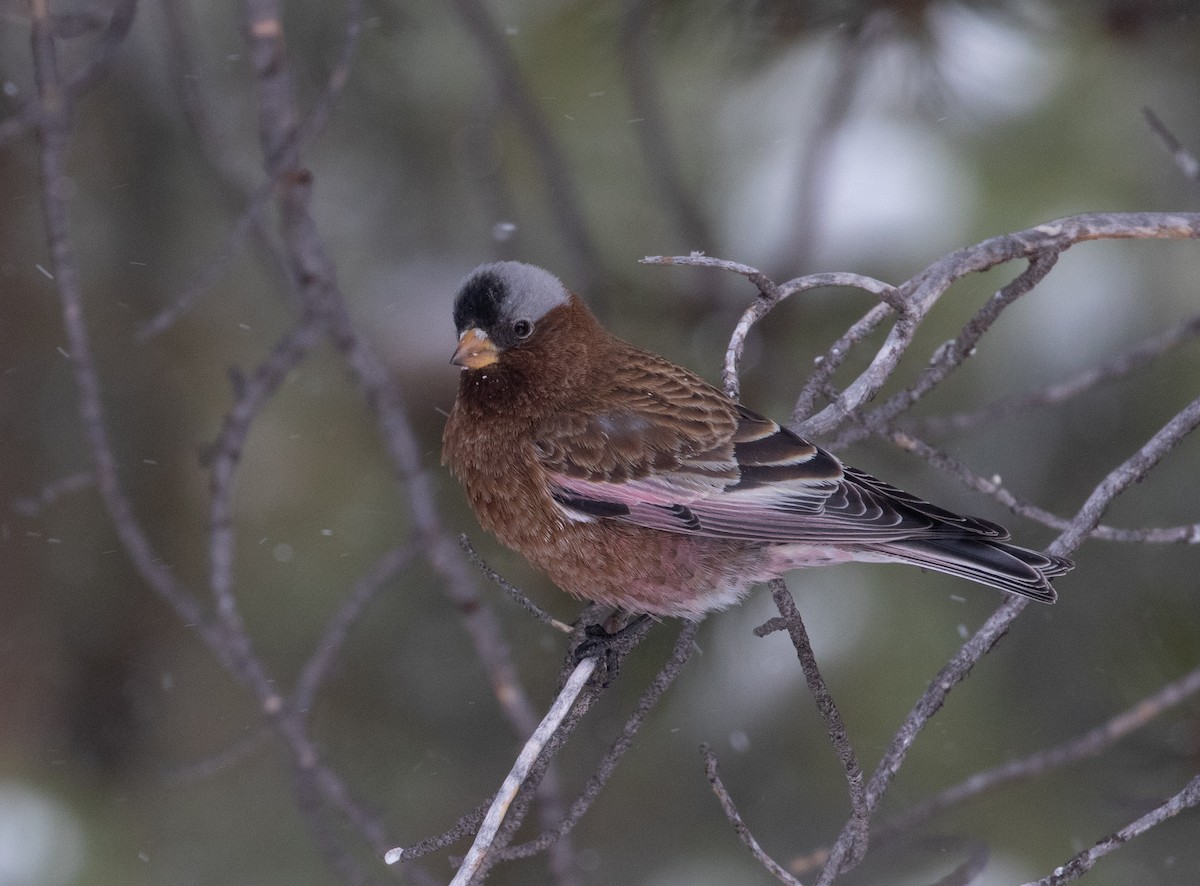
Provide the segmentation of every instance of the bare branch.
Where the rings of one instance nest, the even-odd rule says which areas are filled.
[[[774,630],[786,630],[794,646],[807,682],[826,725],[831,742],[846,774],[852,811],[851,819],[831,854],[817,884],[832,883],[844,863],[850,867],[857,865],[866,854],[869,834],[869,810],[864,792],[862,771],[847,735],[844,722],[820,673],[803,620],[783,579],[774,579],[769,584],[772,596],[780,613],[780,619],[771,621],[755,630],[756,636],[762,636]]]
[[[650,22],[656,0],[626,0],[621,16],[619,48],[623,62],[621,69],[632,109],[638,121],[633,131],[638,140],[651,180],[661,193],[665,207],[671,214],[687,248],[708,252],[715,244],[707,219],[683,180],[679,158],[668,125],[652,62],[645,45],[650,30]]]
[[[164,783],[169,786],[183,786],[208,780],[217,774],[238,764],[265,745],[273,733],[269,726],[264,726],[219,752],[199,761],[178,766],[164,773],[162,777]]]
[[[481,825],[475,841],[452,882],[452,886],[465,886],[470,883],[482,864],[501,825],[509,807],[537,758],[572,706],[595,669],[597,661],[594,657],[580,662],[537,729],[526,743],[496,796]],[[398,847],[385,853],[385,860],[389,865],[400,861],[404,850]]]
[[[626,722],[619,737],[602,759],[581,794],[572,804],[566,816],[551,830],[526,843],[508,848],[500,855],[505,859],[523,858],[541,852],[570,832],[587,811],[615,771],[618,764],[628,750],[647,716],[676,678],[694,651],[699,622],[686,622],[679,635],[671,656],[642,695],[637,706]]]
[[[333,264],[308,209],[312,179],[305,171],[291,168],[300,143],[293,84],[283,41],[282,13],[277,0],[246,0],[247,33],[260,93],[260,133],[267,172],[283,167],[279,205],[284,242],[306,305],[328,319],[333,340],[380,419],[388,450],[406,487],[417,533],[435,568],[443,575],[445,592],[458,605],[477,652],[491,680],[495,697],[519,736],[531,734],[538,721],[520,684],[493,612],[479,597],[458,551],[441,526],[433,491],[413,432],[398,395],[381,364],[352,327],[337,283]],[[354,0],[348,17],[356,21],[361,10],[358,0]],[[344,83],[329,93],[331,104]]]
[[[690,266],[717,269],[727,271],[744,276],[759,285],[764,294],[767,287],[775,285],[757,269],[741,263],[709,256],[699,252],[693,252],[688,255],[671,256],[659,255],[648,255],[639,260],[640,264],[674,266]]]
[[[1191,780],[1184,789],[1156,808],[1099,842],[1089,849],[1079,853],[1049,876],[1024,886],[1057,886],[1077,879],[1092,868],[1097,861],[1128,841],[1185,810],[1200,805],[1200,774]]]
[[[192,304],[223,275],[241,243],[246,223],[264,268],[274,273],[279,290],[295,296],[296,282],[291,277],[282,245],[261,213],[273,193],[273,186],[262,185],[256,198],[255,182],[239,168],[228,139],[218,132],[210,104],[202,88],[212,74],[202,69],[196,57],[195,38],[199,29],[186,0],[163,0],[161,4],[170,54],[169,60],[171,79],[186,121],[214,173],[224,203],[237,219],[224,244],[221,255],[206,264],[169,310],[182,312],[187,304]],[[139,332],[144,339],[166,328],[170,321],[162,314]],[[353,39],[352,30],[346,38]]]
[[[42,203],[56,291],[62,307],[63,321],[78,394],[80,419],[93,463],[97,487],[121,543],[144,581],[173,608],[184,624],[194,625],[211,648],[221,649],[223,645],[219,630],[205,615],[196,598],[168,570],[143,531],[121,482],[106,423],[101,391],[83,308],[83,296],[68,218],[66,197],[69,192],[65,168],[65,155],[69,140],[70,94],[63,89],[58,70],[53,30],[48,10],[48,0],[36,0],[31,5],[31,30],[33,61],[41,108],[38,123]]]
[[[447,847],[476,834],[492,802],[486,801],[479,804],[444,832],[422,840],[408,847],[395,847],[384,853],[384,861],[390,865],[400,861],[407,862]]]
[[[92,57],[86,67],[57,85],[62,102],[68,107],[94,86],[103,80],[116,53],[128,35],[136,14],[137,0],[119,0],[114,6],[94,48]],[[62,109],[61,105],[47,109],[42,95],[36,99],[29,101],[13,115],[0,122],[0,148],[19,138],[31,129],[45,125],[44,113],[58,114]],[[48,18],[41,17],[35,5],[31,4],[32,20],[45,22],[47,40],[77,35],[100,26],[100,21],[83,12],[76,16],[49,14]],[[82,27],[70,27],[71,20]]]
[[[857,428],[843,434],[838,441],[838,445],[847,445],[879,423],[886,423],[908,409],[943,380],[970,356],[979,340],[999,317],[1000,313],[1014,301],[1034,288],[1057,264],[1059,252],[1047,250],[1032,257],[1026,270],[995,294],[968,322],[958,336],[938,349],[914,385],[890,398],[880,407],[856,419]]]
[[[1200,313],[1139,342],[1131,348],[1061,381],[1001,399],[979,409],[921,419],[913,426],[936,433],[968,430],[1000,421],[1036,407],[1058,405],[1089,391],[1105,382],[1122,378],[1148,365],[1156,358],[1179,346],[1200,337]]]
[[[1009,597],[1001,605],[938,673],[900,727],[867,785],[866,791],[868,811],[873,811],[902,765],[913,742],[928,721],[943,705],[950,691],[970,673],[974,666],[999,640],[1007,631],[1011,624],[1029,602],[1027,598]],[[852,823],[848,822],[843,831],[843,835],[852,829]]]
[[[273,52],[277,42],[273,34],[249,32],[251,55],[256,61],[260,87],[265,86],[261,98],[260,118],[268,104],[277,116],[268,124],[261,119],[264,144],[266,179],[249,195],[244,211],[231,228],[222,245],[188,286],[140,330],[138,338],[145,340],[166,331],[204,295],[224,275],[252,232],[259,228],[261,214],[273,198],[278,197],[288,206],[288,195],[295,196],[308,181],[308,173],[296,168],[302,151],[323,131],[347,83],[361,32],[362,0],[346,0],[347,12],[342,46],[324,87],[305,119],[297,124],[290,77],[285,69],[265,77],[271,59],[263,54]],[[254,14],[256,22],[271,21],[261,10]],[[292,276],[301,287],[310,278]],[[282,22],[278,22],[278,37],[282,38]],[[290,258],[293,263],[300,257],[293,252]],[[284,212],[285,225],[289,216]]]
[[[942,706],[951,690],[968,675],[975,665],[1000,639],[1029,602],[1026,598],[1013,597],[1006,600],[938,673],[899,729],[867,786],[867,809],[873,811],[905,759],[916,737],[930,719]],[[1048,548],[1046,552],[1061,556],[1070,555],[1095,526],[1112,499],[1142,477],[1185,435],[1200,424],[1200,397],[1174,417],[1133,456],[1115,469],[1099,484],[1063,533]],[[852,818],[844,827],[838,841],[849,840],[859,825]]]
[[[993,497],[1014,513],[1061,531],[1071,526],[1071,520],[1019,499],[1001,483],[999,477],[986,478],[976,474],[948,453],[933,447],[907,432],[888,427],[877,432],[903,450],[914,454],[971,488]],[[1178,526],[1126,529],[1097,524],[1089,533],[1089,537],[1110,541],[1130,543],[1177,544],[1200,544],[1200,522]]]
[[[872,833],[877,841],[884,841],[929,819],[945,809],[1012,781],[1033,777],[1099,754],[1126,736],[1200,691],[1200,668],[1197,668],[1097,727],[1064,743],[974,774],[963,781],[942,791],[876,828]]]
[[[640,260],[642,264],[690,266],[728,271],[745,277],[759,289],[759,296],[743,313],[732,335],[726,353],[723,374],[724,390],[732,399],[738,399],[740,394],[738,367],[744,348],[746,338],[751,328],[783,300],[791,295],[816,288],[831,287],[859,288],[890,301],[895,291],[894,287],[863,275],[844,272],[828,272],[795,278],[781,285],[777,284],[758,269],[744,264],[696,253],[685,256],[646,256]],[[847,341],[841,349],[835,346],[828,361],[828,375],[840,364],[851,342]],[[878,318],[876,324],[888,314],[889,308],[885,305],[877,307]],[[861,340],[870,330],[865,328],[853,341]]]
[[[37,0],[32,9],[33,54],[42,106],[39,127],[44,208],[57,290],[60,298],[80,402],[80,415],[89,444],[101,496],[123,546],[145,581],[173,608],[184,623],[193,626],[220,661],[253,688],[261,705],[292,751],[298,769],[310,773],[319,789],[370,837],[380,831],[350,798],[342,782],[320,763],[317,753],[272,686],[257,660],[248,655],[248,637],[228,633],[228,623],[208,620],[195,597],[175,579],[152,548],[121,485],[106,426],[99,385],[82,306],[82,294],[66,215],[64,156],[68,135],[68,98],[61,89],[45,0]]]
[[[868,368],[845,388],[838,400],[794,428],[801,435],[818,437],[825,436],[848,419],[865,403],[874,397],[894,370],[910,344],[918,324],[952,283],[968,274],[984,271],[1010,260],[1031,259],[1038,254],[1059,253],[1078,243],[1100,239],[1200,238],[1200,213],[1093,213],[1062,218],[1021,231],[991,238],[943,257],[897,289],[900,299],[907,307],[897,320],[883,345]]]
[[[486,577],[503,590],[523,609],[542,623],[568,634],[572,633],[573,628],[555,618],[532,601],[524,592],[509,582],[491,567],[475,549],[466,534],[460,534],[459,539],[460,545],[470,560]]]
[[[1069,525],[1048,549],[1048,553],[1063,556],[1069,555],[1097,525],[1113,499],[1142,478],[1181,440],[1200,424],[1200,398],[1197,398],[1166,423],[1140,450],[1111,472],[1098,484]]]
[[[1174,161],[1185,177],[1194,181],[1200,181],[1200,160],[1184,147],[1182,143],[1168,128],[1152,109],[1145,107],[1141,111],[1151,129],[1171,154]]]
[[[856,322],[822,355],[816,358],[816,369],[809,377],[797,398],[788,425],[792,428],[803,427],[806,420],[810,418],[819,398],[826,395],[830,380],[852,349],[872,334],[893,311],[890,305],[881,301]]]
[[[207,533],[209,598],[175,576],[152,540],[156,531],[138,512],[112,430],[118,391],[102,378],[96,354],[106,355],[90,312],[70,222],[72,115],[80,97],[109,70],[131,31],[137,0],[113,0],[104,11],[53,15],[48,0],[28,0],[36,96],[0,125],[0,144],[36,131],[49,270],[61,310],[89,466],[13,503],[19,513],[36,518],[63,495],[93,485],[132,568],[254,699],[264,722],[227,750],[176,776],[195,779],[235,764],[270,740],[279,743],[295,778],[295,804],[321,857],[348,884],[371,877],[343,843],[351,831],[376,853],[389,846],[381,820],[356,799],[309,734],[309,711],[372,600],[417,554],[428,556],[443,591],[459,612],[503,717],[521,740],[534,733],[490,810],[480,805],[447,831],[400,852],[406,862],[474,833],[478,836],[455,881],[479,882],[499,863],[550,851],[551,874],[563,886],[576,880],[569,836],[608,782],[647,718],[692,655],[697,625],[684,624],[672,653],[569,808],[556,781],[553,762],[602,691],[594,658],[570,675],[549,719],[539,724],[489,599],[445,525],[422,446],[396,381],[352,325],[333,259],[310,210],[313,178],[301,159],[342,95],[358,47],[362,0],[347,0],[338,54],[312,107],[303,112],[278,0],[243,0],[246,42],[256,93],[263,170],[247,185],[212,122],[183,4],[168,2],[166,45],[185,115],[237,211],[222,248],[142,333],[164,330],[222,276],[249,236],[256,235],[297,314],[259,367],[240,377],[207,460],[211,485]],[[902,414],[957,369],[1007,306],[1037,285],[1063,250],[1089,239],[1200,237],[1200,213],[1114,213],[1076,216],[987,240],[944,257],[898,288],[854,274],[819,274],[778,283],[754,267],[701,255],[649,258],[645,261],[731,271],[746,277],[759,291],[733,331],[724,361],[724,388],[737,398],[742,354],[748,334],[783,298],[820,286],[848,286],[872,293],[871,307],[822,357],[796,400],[792,424],[810,435],[841,435],[835,446],[873,434],[890,440],[1014,509],[1062,532],[1050,550],[1068,554],[1089,537],[1132,542],[1200,542],[1200,525],[1119,529],[1098,522],[1111,503],[1200,425],[1200,398],[1185,407],[1101,482],[1072,517],[1057,515],[1018,499],[996,480],[983,478],[897,424]],[[412,518],[412,537],[381,556],[346,589],[287,694],[262,657],[239,612],[234,496],[245,444],[289,373],[328,340],[368,400]],[[843,723],[820,673],[801,618],[784,584],[771,587],[781,614],[759,630],[787,629],[846,775],[851,811],[836,843],[822,858],[821,883],[831,883],[866,852],[869,821],[921,729],[1024,609],[1023,601],[1007,601],[946,665],[909,713],[869,782],[865,782]],[[499,96],[527,135],[547,185],[548,201],[585,285],[601,266],[566,161],[503,33],[479,0],[456,0],[459,12],[496,77]],[[653,0],[626,0],[621,34],[631,101],[642,115],[643,153],[677,226],[702,247],[710,233],[672,158],[669,130],[646,54]],[[1161,711],[1200,690],[1197,670],[1078,738],[977,774],[918,805],[879,832],[885,836],[989,788],[1099,753]],[[912,343],[919,325],[955,280],[1015,259],[1030,265],[981,308],[906,389],[866,411]],[[1058,403],[1132,371],[1200,334],[1199,315],[1075,376],[977,410],[913,427],[971,428],[1035,406]],[[837,89],[830,91],[820,127],[811,134],[800,213],[810,217],[820,200],[815,181],[834,134],[849,112],[869,34],[863,29],[843,44]],[[1044,882],[1064,883],[1079,876],[1113,848],[1200,801],[1200,786],[1195,780],[1176,796],[1065,865]],[[784,883],[798,882],[757,845],[719,776],[716,756],[705,746],[706,772],[728,818],[759,861]],[[872,337],[887,338],[866,369],[839,391],[832,384],[851,350]],[[1200,165],[1152,112],[1146,118],[1188,177],[1200,177]],[[568,628],[531,604],[464,544],[468,558],[547,624]],[[58,57],[65,39],[87,34],[91,47],[72,47],[82,65],[68,73]],[[970,858],[943,883],[968,881],[982,865],[980,844],[968,844]],[[541,817],[536,838],[515,843],[534,811]],[[647,621],[619,646],[617,662],[651,625]],[[280,215],[278,235],[264,218],[272,200]],[[812,224],[793,232],[811,246]],[[433,879],[412,864],[413,877],[427,884]]]
[[[83,470],[62,477],[43,486],[36,495],[17,498],[12,501],[13,510],[25,517],[34,518],[53,505],[61,498],[96,485],[96,478],[92,470]]]
[[[358,886],[364,886],[370,881],[357,859],[342,850],[334,834],[334,828],[323,810],[319,793],[312,781],[303,771],[295,770],[295,791],[297,799],[297,806],[313,840],[314,845],[329,867],[346,882]]]
[[[398,574],[400,570],[411,562],[416,553],[415,546],[410,544],[391,549],[380,557],[369,571],[356,582],[351,592],[331,617],[315,646],[297,681],[293,699],[293,706],[299,714],[304,715],[309,711],[319,687],[345,641],[349,629],[361,616],[366,607],[384,585]]]
[[[706,774],[727,818],[733,826],[739,838],[763,867],[780,881],[791,886],[803,885],[764,851],[745,823],[731,796],[720,778],[717,758],[708,745],[701,745],[701,754],[704,759]]]
[[[832,287],[849,287],[862,289],[882,297],[893,291],[889,285],[865,276],[841,272],[815,274],[793,279],[781,285],[762,289],[760,296],[744,312],[735,328],[726,352],[723,377],[725,391],[733,399],[739,399],[740,389],[738,366],[744,350],[745,340],[751,328],[779,303],[791,295],[817,288]],[[835,368],[839,360],[830,369]]]
[[[312,314],[285,336],[249,379],[240,383],[237,399],[225,418],[222,429],[211,451],[211,492],[209,522],[210,585],[217,604],[217,615],[224,625],[231,640],[236,638],[242,655],[249,655],[248,640],[232,594],[233,576],[234,535],[232,505],[233,485],[237,466],[253,421],[290,372],[303,360],[322,335],[323,325],[317,316]]]
[[[536,165],[546,180],[546,194],[564,243],[574,262],[582,287],[599,279],[601,264],[598,251],[585,221],[574,178],[545,118],[531,94],[512,50],[494,21],[491,12],[478,0],[454,0],[454,4],[492,73],[492,80],[501,98],[513,113],[537,160]]]

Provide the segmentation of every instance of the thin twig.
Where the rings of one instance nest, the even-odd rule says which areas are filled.
[[[529,792],[531,784],[537,783],[547,771],[550,762],[573,733],[601,691],[592,680],[584,689],[556,732],[549,739],[540,758],[534,764],[521,787],[521,791],[511,807],[506,822],[506,828],[518,812],[522,816],[525,810],[519,808],[521,797]],[[476,834],[491,803],[487,802],[479,805],[463,816],[445,832],[420,841],[408,847],[397,847],[395,851],[401,853],[402,860],[408,861],[445,847],[467,836]],[[500,833],[493,841],[493,851],[488,855],[487,863],[491,861],[504,835]]]
[[[582,720],[582,716],[616,676],[620,663],[646,636],[654,621],[647,618],[639,618],[610,637],[585,692],[562,725],[551,737],[542,755],[536,760],[512,805],[506,820],[493,842],[493,846],[477,876],[481,881],[493,865],[507,859],[507,848],[524,822],[537,789],[559,751]],[[543,810],[543,822],[556,836],[545,844],[552,854],[565,843],[569,828],[559,832],[559,825],[571,818],[571,812],[562,810],[556,806],[554,810]],[[567,660],[574,667],[582,656],[577,641],[581,638],[583,625],[591,622],[581,616],[567,653]],[[595,774],[605,781],[611,772],[603,761]],[[614,768],[627,746],[627,742],[610,764]],[[655,693],[653,684],[647,692],[657,698],[665,688]],[[560,686],[565,686],[571,674],[566,674]],[[633,718],[640,725],[641,720],[636,713]],[[627,737],[630,742],[637,726]],[[663,679],[661,673],[654,683]]]
[[[101,498],[123,546],[141,576],[159,597],[171,606],[184,624],[194,626],[213,650],[221,649],[224,641],[217,626],[207,618],[196,598],[178,581],[164,563],[145,534],[122,485],[107,428],[99,380],[83,308],[82,287],[68,218],[66,198],[71,191],[66,183],[65,154],[68,146],[71,95],[63,90],[57,67],[56,51],[47,0],[34,0],[31,5],[31,33],[34,70],[41,106],[38,122],[42,202],[55,285],[62,308],[64,328],[79,399],[80,419],[94,467],[96,482]]]
[[[25,517],[34,518],[53,505],[61,498],[96,485],[96,476],[93,470],[82,470],[62,477],[44,485],[36,495],[17,498],[12,501],[13,510]]]
[[[916,455],[970,488],[993,497],[1014,513],[1060,531],[1067,529],[1073,521],[1020,499],[1002,485],[999,477],[986,478],[975,473],[948,453],[932,446],[908,432],[890,427],[877,429],[877,434],[889,440],[902,450]],[[1102,540],[1127,543],[1178,544],[1200,544],[1200,522],[1168,527],[1121,528],[1098,524],[1089,531],[1089,537]]]
[[[637,706],[626,722],[620,735],[602,759],[580,795],[572,804],[567,814],[554,828],[523,844],[507,848],[499,855],[504,860],[528,857],[546,849],[571,831],[601,792],[629,748],[647,716],[676,678],[694,650],[699,623],[688,621],[677,638],[672,654],[643,694]]]
[[[912,427],[936,433],[969,430],[998,422],[1033,408],[1058,405],[1083,394],[1108,381],[1123,378],[1148,365],[1156,358],[1179,346],[1200,338],[1200,313],[1138,342],[1127,350],[1062,380],[1003,398],[978,409],[925,418],[916,421]]]
[[[46,0],[36,0],[31,7],[34,63],[42,106],[39,128],[41,143],[42,193],[56,286],[62,303],[64,322],[80,400],[80,416],[95,468],[98,488],[117,534],[143,580],[174,609],[184,624],[195,627],[207,646],[224,666],[254,689],[262,709],[285,740],[299,768],[312,774],[316,786],[370,838],[378,839],[379,829],[357,806],[340,780],[320,762],[319,756],[256,659],[244,654],[246,637],[229,635],[224,623],[209,619],[196,599],[163,564],[148,539],[121,484],[104,417],[100,387],[83,310],[79,276],[67,219],[64,157],[69,129],[68,97],[61,91]]]
[[[162,775],[162,782],[169,787],[181,787],[208,780],[219,773],[236,765],[266,744],[273,731],[265,725],[217,753],[198,761],[174,767]]]
[[[285,195],[295,194],[298,172],[296,168],[301,152],[324,130],[347,83],[361,32],[362,0],[347,0],[347,11],[342,44],[322,90],[304,120],[297,124],[294,114],[294,99],[286,70],[265,78],[262,72],[270,70],[271,60],[262,53],[273,51],[282,35],[282,22],[278,34],[248,32],[252,58],[257,58],[258,85],[270,84],[259,102],[288,109],[283,126],[277,116],[269,125],[263,122],[262,130],[270,133],[264,148],[266,178],[248,197],[244,211],[234,223],[222,244],[190,284],[139,330],[139,338],[145,340],[164,332],[197,303],[225,273],[251,233],[259,227],[261,214],[282,187]],[[254,20],[263,23],[270,22],[269,15],[255,14]]]
[[[724,391],[733,399],[738,399],[740,392],[738,367],[744,348],[746,338],[751,328],[784,299],[796,293],[824,287],[843,287],[860,288],[890,302],[896,290],[890,285],[866,276],[845,272],[833,272],[808,275],[792,279],[781,285],[776,283],[755,267],[698,253],[688,255],[668,256],[644,256],[639,263],[654,265],[698,267],[731,272],[745,277],[759,289],[759,295],[744,312],[735,328],[726,351],[723,373]],[[835,346],[829,361],[829,374],[839,365],[846,349],[838,350]],[[880,305],[871,312],[879,315],[876,324],[892,310],[886,305]],[[865,336],[869,330],[863,330],[858,340]]]
[[[898,730],[866,788],[867,811],[873,811],[902,765],[915,739],[934,714],[941,708],[952,689],[960,683],[1001,638],[1029,602],[1027,598],[1010,597],[1001,605],[938,673]],[[1200,397],[1178,413],[1136,453],[1106,476],[1079,510],[1067,529],[1048,547],[1047,553],[1068,557],[1095,526],[1114,498],[1142,477],[1187,434],[1200,424]],[[857,828],[857,823],[850,819],[844,827],[835,846],[851,839]]]
[[[881,296],[893,289],[889,285],[862,275],[840,272],[809,275],[791,280],[781,285],[759,283],[760,295],[743,313],[731,336],[726,352],[723,373],[724,391],[735,400],[741,395],[738,368],[744,349],[746,338],[751,328],[783,300],[795,294],[817,288],[834,287],[846,287],[859,288]],[[752,280],[771,282],[758,271]]]
[[[480,599],[459,553],[440,525],[435,497],[413,432],[398,395],[378,359],[354,331],[337,284],[335,268],[308,209],[311,192],[311,175],[296,165],[301,130],[295,96],[296,91],[283,40],[282,11],[277,0],[246,0],[246,28],[250,58],[257,78],[260,112],[260,138],[269,178],[278,171],[281,185],[278,197],[282,233],[289,260],[306,306],[328,319],[331,336],[380,419],[388,449],[406,486],[419,541],[444,580],[443,588],[460,609],[479,656],[491,680],[496,699],[519,736],[526,737],[538,721],[521,686],[493,612]],[[350,11],[355,18],[361,10],[359,0],[353,0]],[[346,32],[357,37],[357,23]],[[329,102],[345,84],[340,81]]]
[[[1113,500],[1132,485],[1138,482],[1187,435],[1200,426],[1200,396],[1176,414],[1135,453],[1105,477],[1095,488],[1070,524],[1048,549],[1048,553],[1067,557],[1098,524],[1101,518]]]
[[[249,641],[232,592],[234,554],[233,493],[236,470],[254,420],[289,374],[321,339],[324,325],[316,314],[310,314],[301,324],[288,332],[249,378],[240,382],[237,398],[227,414],[217,439],[210,451],[209,557],[210,561],[210,587],[216,601],[217,615],[241,656],[251,655]]]
[[[820,672],[803,620],[783,579],[774,579],[769,584],[772,597],[780,614],[783,629],[787,631],[794,647],[810,690],[825,722],[831,742],[846,774],[852,813],[842,836],[835,845],[818,881],[818,886],[832,883],[844,864],[849,867],[857,865],[866,854],[869,835],[869,810],[864,790],[862,770],[846,733],[845,725]],[[770,622],[754,631],[759,637],[780,626]]]
[[[873,830],[874,839],[881,842],[919,825],[944,810],[1009,782],[1043,774],[1081,760],[1096,756],[1131,733],[1200,691],[1200,668],[1196,668],[1088,732],[1055,746],[974,774],[881,824]]]
[[[881,406],[864,415],[856,416],[856,426],[839,437],[837,444],[843,446],[855,442],[857,437],[865,436],[874,427],[888,422],[911,407],[944,380],[972,354],[980,338],[990,329],[1005,308],[1030,291],[1051,271],[1057,262],[1059,253],[1051,250],[1032,255],[1026,269],[996,293],[967,323],[956,338],[947,342],[937,349],[926,368],[912,386],[892,396]]]
[[[642,264],[668,266],[686,266],[716,269],[730,272],[746,277],[757,285],[764,293],[769,286],[775,285],[759,270],[746,264],[709,256],[699,252],[693,252],[688,255],[668,256],[664,255],[647,255],[638,261]],[[759,285],[761,280],[764,285]]]
[[[1172,133],[1154,111],[1148,107],[1143,107],[1142,113],[1151,129],[1159,138],[1170,153],[1174,161],[1184,176],[1194,181],[1200,181],[1200,160],[1183,146],[1182,142]]]
[[[263,186],[260,207],[254,211],[247,210],[255,204],[255,182],[241,170],[227,138],[219,134],[202,85],[211,80],[210,72],[200,69],[193,41],[200,30],[186,0],[161,0],[170,55],[169,60],[172,82],[186,121],[214,173],[220,196],[227,208],[238,220],[234,227],[249,223],[249,232],[261,258],[260,264],[275,276],[276,288],[290,295],[295,294],[296,284],[291,278],[283,248],[261,211],[274,189]],[[188,286],[195,291],[180,296],[184,302],[193,301],[224,273],[228,258],[205,266],[206,278],[193,280]],[[231,233],[225,248],[232,246],[229,256],[235,255],[242,236]],[[143,328],[143,337],[154,333]]]
[[[803,428],[815,410],[818,399],[823,398],[836,400],[838,395],[828,396],[830,379],[841,366],[853,349],[873,333],[893,312],[892,306],[882,300],[869,310],[858,320],[821,355],[816,358],[816,368],[809,376],[795,402],[788,424],[790,428]]]
[[[328,818],[322,806],[320,794],[308,773],[294,768],[295,794],[298,808],[311,836],[313,844],[330,869],[336,872],[344,882],[357,886],[364,886],[369,882],[369,878],[356,858],[343,851],[335,836],[335,826]]]
[[[1131,839],[1184,811],[1200,804],[1200,774],[1191,780],[1181,791],[1162,804],[1101,841],[1089,849],[1079,853],[1049,876],[1024,886],[1057,886],[1078,879],[1095,865],[1097,861]]]
[[[555,618],[536,604],[522,591],[494,570],[475,549],[466,534],[460,534],[459,543],[470,561],[491,581],[499,587],[524,610],[543,623],[567,634],[573,631],[573,627]]]
[[[867,809],[872,813],[906,758],[909,749],[930,718],[940,710],[951,690],[967,676],[973,668],[994,646],[1029,602],[1027,598],[1009,597],[1002,604],[937,674],[896,733],[867,785],[866,792]],[[855,828],[854,822],[846,822],[838,842],[842,841]]]
[[[661,194],[663,203],[688,249],[708,251],[716,245],[706,216],[683,180],[682,171],[683,166],[671,135],[651,56],[646,50],[646,42],[651,32],[651,17],[657,0],[626,0],[621,15],[619,48],[623,62],[620,67],[633,113],[638,122],[633,129],[652,182]]]
[[[395,847],[384,854],[385,862],[389,856],[395,859],[386,863],[393,864],[397,861],[407,862],[450,846],[477,833],[492,802],[484,801],[462,816],[449,828],[441,833],[432,836],[406,847]],[[400,857],[393,857],[398,852]]]
[[[136,16],[137,0],[120,0],[113,7],[94,48],[91,59],[83,69],[59,84],[61,99],[69,106],[94,86],[103,80],[117,51],[126,39]],[[16,113],[0,122],[0,149],[32,129],[44,125],[43,115],[47,110],[40,95],[21,107]],[[48,40],[75,35],[62,27],[63,16],[50,14],[46,28]],[[86,23],[88,29],[98,25],[99,20]],[[59,107],[49,109],[51,114],[58,113]]]
[[[910,344],[920,321],[955,281],[969,274],[984,271],[1010,260],[1031,258],[1044,253],[1059,253],[1079,243],[1099,239],[1169,239],[1200,238],[1200,213],[1091,213],[1062,218],[1021,231],[994,237],[941,258],[897,289],[899,301],[907,306],[869,366],[843,390],[838,399],[793,429],[805,436],[822,437],[833,431],[876,395],[895,369]]]
[[[536,167],[545,178],[545,192],[563,242],[576,266],[575,278],[583,290],[592,289],[591,284],[600,279],[601,260],[586,222],[574,177],[545,117],[531,93],[510,44],[496,24],[491,11],[479,0],[454,0],[454,4],[491,72],[491,80],[502,99],[512,112],[536,159]]]
[[[794,877],[765,852],[746,824],[727,789],[720,778],[717,757],[707,744],[702,744],[700,750],[705,763],[706,774],[727,818],[742,842],[765,869],[779,880],[789,886],[802,886],[801,882]]]
[[[588,658],[581,661],[537,728],[526,743],[488,810],[473,844],[452,882],[461,886],[469,884],[481,865],[504,819],[506,812],[537,758],[580,694],[598,664],[596,658]],[[394,864],[403,858],[405,852],[401,846],[388,851],[383,858],[387,864]]]
[[[400,570],[410,563],[416,553],[416,547],[411,544],[396,547],[383,554],[367,572],[356,581],[350,593],[328,621],[297,681],[293,696],[293,706],[302,715],[309,711],[321,682],[330,669],[345,640],[350,628],[361,616],[366,607],[384,585],[398,574]]]

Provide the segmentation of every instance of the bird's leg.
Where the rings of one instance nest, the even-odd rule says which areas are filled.
[[[583,623],[577,626],[568,655],[568,660],[575,664],[589,657],[597,657],[598,665],[593,679],[604,689],[618,677],[621,659],[641,641],[652,621],[648,615],[628,613],[617,609],[601,622]]]

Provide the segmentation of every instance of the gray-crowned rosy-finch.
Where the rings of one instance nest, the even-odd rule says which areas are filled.
[[[690,371],[608,334],[582,301],[546,270],[522,263],[501,262],[479,266],[463,281],[452,312],[460,341],[452,361],[462,368],[458,393],[444,433],[443,459],[462,483],[479,521],[506,545],[518,551],[568,593],[633,612],[690,618],[736,603],[752,585],[800,567],[855,561],[904,563],[944,572],[1047,603],[1056,600],[1049,579],[1072,569],[1072,562],[1007,544],[1008,532],[994,522],[950,513],[846,465],[831,454],[739,404]]]

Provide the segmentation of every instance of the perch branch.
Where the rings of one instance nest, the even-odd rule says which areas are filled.
[[[580,694],[598,664],[596,658],[588,658],[579,663],[544,718],[526,743],[484,817],[473,844],[452,882],[452,886],[467,886],[480,868],[502,823],[509,807],[536,760]],[[390,865],[400,861],[404,855],[403,848],[398,847],[388,851],[383,859]]]

